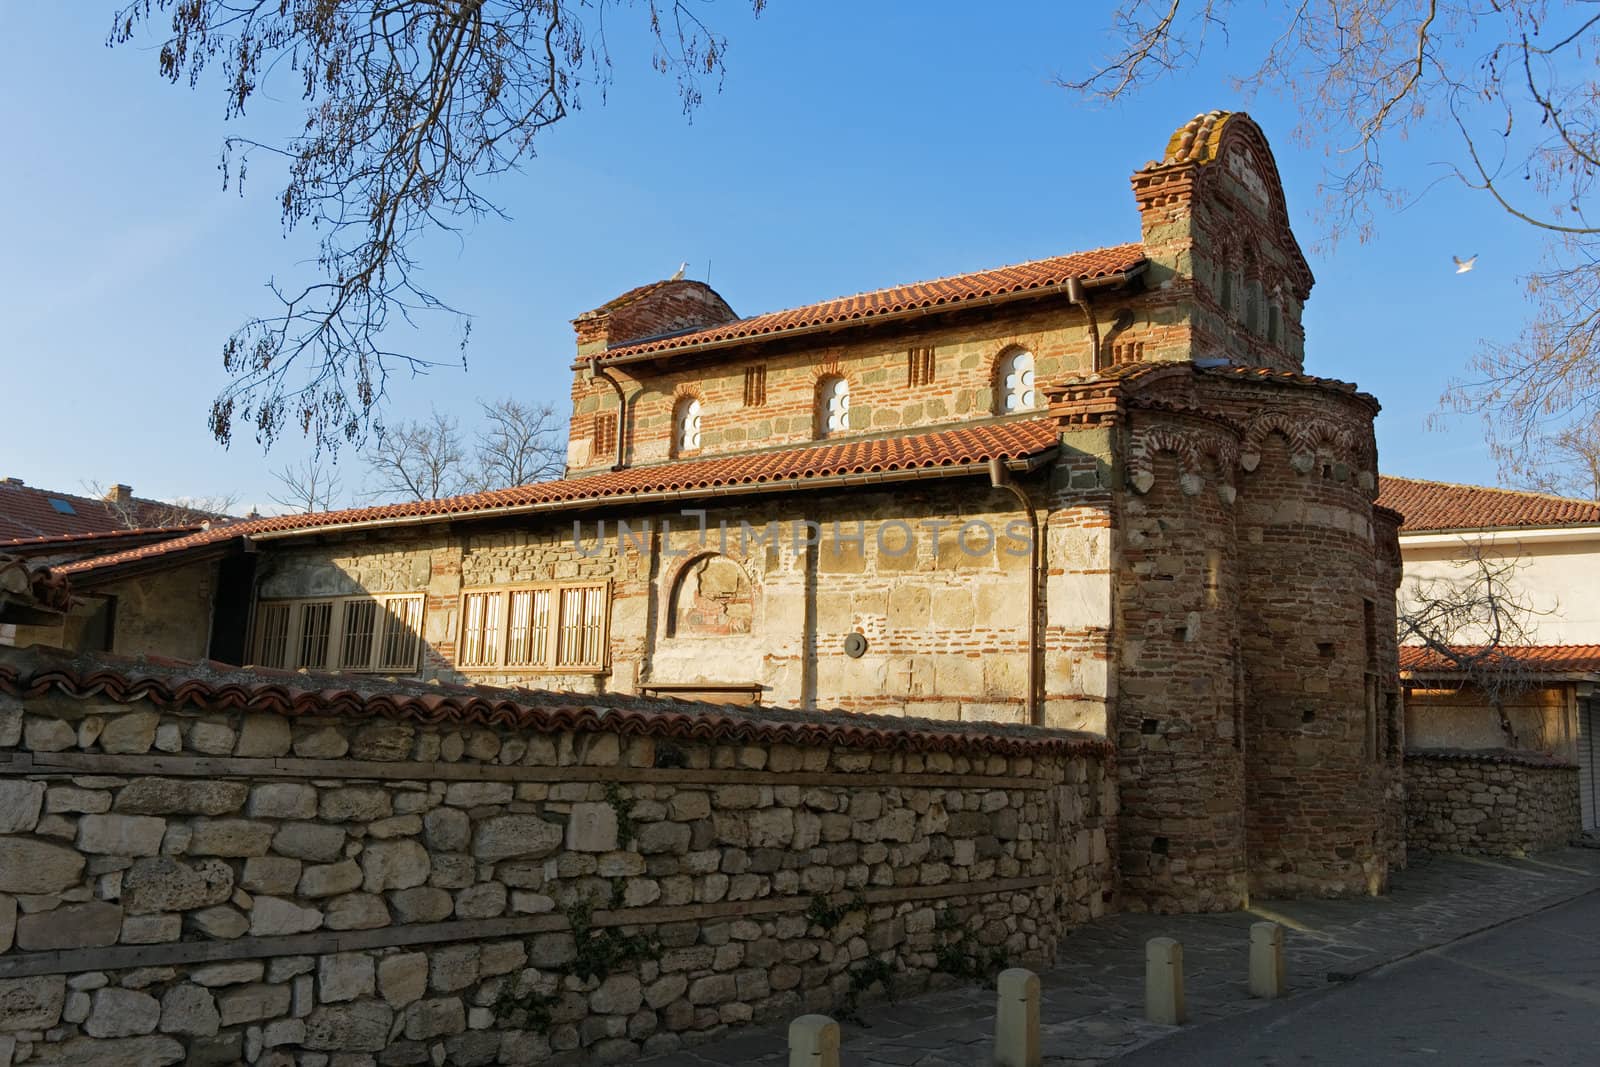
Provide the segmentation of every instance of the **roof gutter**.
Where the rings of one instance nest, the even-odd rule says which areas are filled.
[[[1588,524],[1580,526],[1552,527],[1486,527],[1409,533],[1402,527],[1399,537],[1401,548],[1447,547],[1459,548],[1464,541],[1480,543],[1489,546],[1507,545],[1511,547],[1523,542],[1558,542],[1600,539],[1600,526]]]
[[[920,306],[879,314],[745,336],[613,357],[598,353],[586,360],[575,361],[570,368],[576,371],[590,365],[616,366],[688,354],[699,354],[774,340],[813,336],[870,324],[898,322],[937,311],[979,309],[1007,302],[1070,293],[1075,287],[1079,293],[1086,289],[1112,288],[1124,284],[1145,272],[1148,263],[1142,263],[1128,270],[1091,279],[1069,278],[1060,283],[970,299],[943,305]]]

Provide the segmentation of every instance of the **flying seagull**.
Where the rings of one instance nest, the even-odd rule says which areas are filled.
[[[1456,266],[1456,274],[1462,274],[1467,273],[1474,269],[1477,253],[1463,261],[1460,257],[1453,256],[1452,258]]]
[[[683,261],[677,270],[669,280],[681,280],[684,278],[687,266],[687,261]]]

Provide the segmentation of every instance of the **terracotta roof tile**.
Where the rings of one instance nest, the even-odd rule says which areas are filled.
[[[1502,646],[1494,654],[1507,668],[1554,674],[1600,672],[1600,645],[1531,645],[1527,646]],[[1399,665],[1402,672],[1451,673],[1457,669],[1445,656],[1427,647],[1406,645],[1399,649]],[[1468,655],[1480,653],[1484,646],[1461,646],[1461,651]]]
[[[0,540],[0,552],[22,553],[33,555],[55,552],[69,552],[77,550],[105,550],[105,546],[125,542],[144,542],[174,538],[199,531],[204,527],[199,524],[189,525],[111,530]]]
[[[277,516],[234,523],[163,542],[62,565],[53,573],[70,576],[121,564],[215,546],[239,537],[302,531],[356,523],[373,525],[436,516],[441,518],[522,509],[554,510],[632,496],[707,491],[735,487],[801,488],[813,479],[907,471],[928,471],[984,463],[993,458],[1023,458],[1054,448],[1058,438],[1053,419],[1042,418],[986,423],[889,438],[852,438],[795,448],[722,456],[607,472],[449,498],[312,514]]]
[[[1024,755],[1046,752],[1083,752],[1112,757],[1106,740],[1087,734],[990,723],[958,723],[846,712],[753,709],[626,696],[595,696],[534,690],[428,684],[394,679],[229,667],[216,663],[80,655],[37,646],[27,649],[0,648],[0,693],[24,699],[49,693],[125,703],[144,699],[161,707],[213,711],[246,710],[290,716],[333,715],[359,720],[375,718],[426,723],[476,724],[535,733],[600,732],[673,738],[703,743],[833,745],[878,750]]]
[[[197,515],[158,501],[135,498],[121,512],[104,500],[30,486],[15,480],[0,480],[0,540],[5,540],[96,533],[121,532],[131,521],[143,528],[175,525],[174,520],[192,523]]]
[[[771,336],[798,329],[866,319],[907,310],[946,307],[985,298],[1064,284],[1070,277],[1086,280],[1132,272],[1146,262],[1143,244],[1131,243],[862,293],[738,320],[722,325],[610,348],[599,355],[601,360],[659,352],[665,353],[711,343]]]
[[[1540,528],[1600,524],[1600,503],[1531,492],[1386,476],[1380,478],[1379,504],[1401,512],[1406,519],[1401,530],[1406,533],[1513,528]]]

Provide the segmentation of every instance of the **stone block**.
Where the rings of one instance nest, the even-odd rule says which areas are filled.
[[[36,752],[54,752],[63,751],[74,746],[78,736],[71,725],[60,720],[28,717],[24,727],[24,744],[28,750]]]
[[[423,817],[424,831],[424,840],[430,850],[437,852],[460,852],[466,848],[471,838],[471,826],[469,817],[465,812],[454,808],[440,807],[430,811]]]
[[[275,827],[270,823],[238,819],[219,819],[215,820],[197,820],[193,825],[188,851],[192,855],[235,857],[252,857],[265,855],[271,846],[276,832]]]
[[[17,779],[0,780],[0,834],[24,833],[31,831],[37,826],[45,792],[45,782]]]
[[[85,1033],[98,1038],[112,1038],[138,1036],[151,1033],[155,1030],[161,1014],[160,1004],[155,997],[133,990],[106,986],[93,992],[90,1013],[83,1026]]]
[[[256,896],[250,914],[250,933],[254,936],[272,936],[307,932],[320,928],[323,922],[322,913],[314,908],[303,907],[291,901],[269,896]]]
[[[249,929],[249,920],[235,908],[224,905],[217,905],[190,913],[189,920],[194,929],[209,937],[217,939],[233,939],[244,935]]]
[[[363,881],[362,868],[354,860],[346,860],[335,864],[306,866],[299,880],[298,893],[302,897],[316,898],[340,895],[351,892],[360,887]]]
[[[366,892],[375,893],[390,889],[402,889],[423,885],[427,880],[431,866],[426,851],[418,842],[409,839],[371,843],[361,853],[360,860],[364,878],[363,887]]]
[[[205,1037],[216,1035],[220,1025],[220,1016],[214,996],[206,988],[192,984],[183,984],[172,987],[162,996],[159,1026],[160,1032]]]
[[[79,850],[85,852],[130,857],[156,856],[160,851],[166,825],[163,819],[151,816],[112,814],[84,815],[79,821],[77,843]]]
[[[305,820],[316,818],[318,802],[317,791],[313,786],[303,783],[276,782],[257,785],[251,789],[247,812],[250,816],[258,818],[293,819]]]
[[[301,733],[293,738],[293,750],[296,756],[309,759],[337,759],[343,757],[348,750],[348,742],[342,733],[334,727],[324,727]]]
[[[242,757],[266,758],[287,755],[291,746],[291,728],[287,719],[274,714],[245,714],[233,754]]]
[[[4,894],[0,894],[0,954],[8,951],[13,944],[18,912],[18,906],[15,898]]]
[[[325,863],[337,860],[342,857],[347,834],[342,828],[314,822],[284,823],[272,838],[271,849],[278,854],[308,861]]]
[[[47,894],[60,892],[78,884],[86,862],[83,856],[74,850],[24,837],[2,837],[0,841],[0,892],[27,894]]]
[[[373,958],[365,953],[354,952],[324,956],[319,961],[317,979],[319,1000],[324,1003],[334,1003],[354,1000],[372,994],[375,989],[375,967]]]
[[[287,1015],[290,1008],[291,992],[286,985],[257,983],[230,988],[216,996],[221,1025],[225,1027],[261,1021]]]
[[[200,779],[178,779],[145,777],[135,779],[117,793],[115,808],[120,813],[153,815],[182,813],[214,816],[236,812],[243,804],[247,788],[243,783]],[[85,810],[79,807],[68,810]]]
[[[514,794],[514,787],[511,783],[499,782],[450,782],[446,790],[445,803],[454,807],[471,809],[475,807],[506,804],[512,801]]]
[[[241,887],[249,892],[276,895],[288,895],[294,893],[301,877],[303,864],[301,860],[278,856],[259,856],[246,859],[240,881]]]
[[[201,721],[190,727],[187,740],[189,749],[208,755],[225,756],[232,754],[236,739],[235,731],[225,723]]]
[[[115,944],[122,932],[123,907],[103,900],[75,904],[66,904],[51,910],[25,915],[16,922],[16,947],[30,951],[97,947]]]
[[[60,1020],[65,997],[66,981],[61,974],[14,979],[0,979],[0,1032],[41,1031],[56,1026]]]
[[[478,825],[473,842],[473,854],[479,861],[492,863],[515,857],[537,858],[555,852],[562,844],[563,832],[560,826],[529,814],[507,814],[484,819]],[[612,818],[613,849],[615,833],[614,812]]]
[[[191,970],[188,976],[192,982],[208,988],[212,988],[260,981],[265,972],[265,965],[259,960],[245,960],[224,962],[198,966]]]
[[[643,993],[639,979],[632,975],[612,975],[590,994],[590,1009],[595,1013],[630,1015],[638,1011],[643,1001]]]
[[[377,983],[380,994],[391,1008],[402,1008],[421,998],[427,988],[429,972],[429,962],[426,954],[418,952],[386,957],[377,965]]]
[[[381,897],[364,893],[352,893],[334,899],[328,902],[325,909],[325,927],[332,930],[372,929],[388,925],[390,921],[389,911]]]
[[[567,849],[579,852],[609,852],[618,849],[618,826],[616,812],[609,803],[586,803],[574,803],[567,829]]]
[[[124,944],[154,944],[165,943],[179,940],[182,932],[182,916],[174,913],[130,915],[124,917],[119,941]]]
[[[356,731],[351,740],[350,757],[362,760],[399,761],[409,757],[415,737],[415,729],[405,723],[375,722],[367,725]]]
[[[426,1040],[435,1037],[459,1033],[466,1029],[465,1010],[460,998],[448,997],[419,1001],[406,1008],[404,1027],[405,1036],[413,1040]]]
[[[508,894],[505,886],[497,882],[487,882],[464,889],[456,894],[454,905],[454,916],[459,919],[476,919],[496,917],[504,914],[507,904]]]
[[[119,754],[143,754],[149,751],[154,741],[160,715],[153,711],[127,711],[108,716],[98,741],[104,752]]]
[[[393,815],[392,801],[388,792],[377,787],[344,787],[325,791],[322,795],[319,810],[320,818],[325,821],[369,822]]]
[[[64,813],[103,813],[111,808],[112,794],[106,790],[88,789],[67,785],[54,785],[49,790],[45,799],[45,810],[53,814]]]
[[[454,907],[454,901],[448,892],[440,888],[419,886],[390,893],[389,898],[397,921],[401,923],[434,922],[449,918]]]

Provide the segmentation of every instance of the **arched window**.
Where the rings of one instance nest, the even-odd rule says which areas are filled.
[[[684,397],[678,401],[674,416],[674,432],[673,441],[675,453],[682,454],[697,451],[701,446],[701,401],[694,397]]]
[[[818,422],[819,436],[828,437],[848,430],[850,402],[848,380],[842,377],[828,377],[821,380],[818,389]]]
[[[996,411],[1000,414],[1029,410],[1036,406],[1035,371],[1034,356],[1029,350],[1017,349],[1002,357],[996,365]]]

